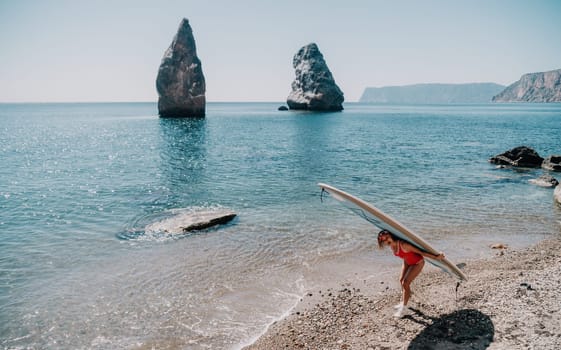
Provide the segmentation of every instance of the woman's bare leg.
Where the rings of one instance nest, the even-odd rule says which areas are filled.
[[[414,265],[409,265],[404,279],[401,281],[402,287],[402,291],[403,305],[406,307],[411,295],[410,283],[411,284],[415,278],[419,275],[423,268],[425,263],[423,258],[418,264]]]

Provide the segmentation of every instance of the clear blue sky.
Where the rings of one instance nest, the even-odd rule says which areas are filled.
[[[294,74],[292,58],[299,48],[311,42],[317,43],[347,102],[357,101],[365,87],[437,82],[442,83],[493,82],[509,85],[525,73],[561,69],[561,1],[555,0],[428,0],[424,1],[354,0],[281,0],[196,0],[159,1],[129,0],[94,1],[76,0],[0,0],[0,102],[93,101],[157,101],[155,80],[160,62],[183,17],[189,18],[206,79],[208,101],[284,101],[289,93]]]

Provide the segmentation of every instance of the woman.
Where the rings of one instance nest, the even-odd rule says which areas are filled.
[[[440,253],[437,255],[432,254],[422,251],[409,243],[399,238],[387,230],[381,230],[378,235],[378,244],[381,250],[385,246],[389,246],[395,255],[403,259],[403,264],[400,276],[400,283],[402,287],[402,302],[396,306],[397,310],[393,317],[401,317],[409,313],[409,309],[407,305],[411,295],[410,285],[415,278],[420,274],[425,264],[424,257],[440,260],[444,259],[444,254]]]

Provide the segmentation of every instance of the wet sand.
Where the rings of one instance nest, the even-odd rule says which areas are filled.
[[[458,286],[456,279],[434,268],[427,268],[412,285],[413,295],[409,305],[414,312],[400,319],[393,318],[394,306],[400,300],[400,291],[395,281],[389,281],[341,283],[335,288],[310,291],[288,317],[271,325],[265,334],[244,350],[273,349],[519,349],[561,349],[561,238],[558,233],[553,237],[523,250],[497,249],[494,258],[467,261],[463,270],[469,279]],[[398,279],[399,269],[389,278]]]

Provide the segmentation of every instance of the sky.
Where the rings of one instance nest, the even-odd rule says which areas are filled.
[[[122,102],[157,101],[155,81],[163,54],[170,44],[182,18],[187,18],[192,27],[206,82],[206,96],[208,102],[281,102],[286,100],[295,76],[292,61],[294,55],[301,47],[313,42],[317,44],[347,102],[357,102],[365,88],[423,83],[454,83],[491,82],[508,85],[518,80],[522,74],[561,69],[561,0],[344,0],[214,0],[109,0],[0,0],[0,102]]]

